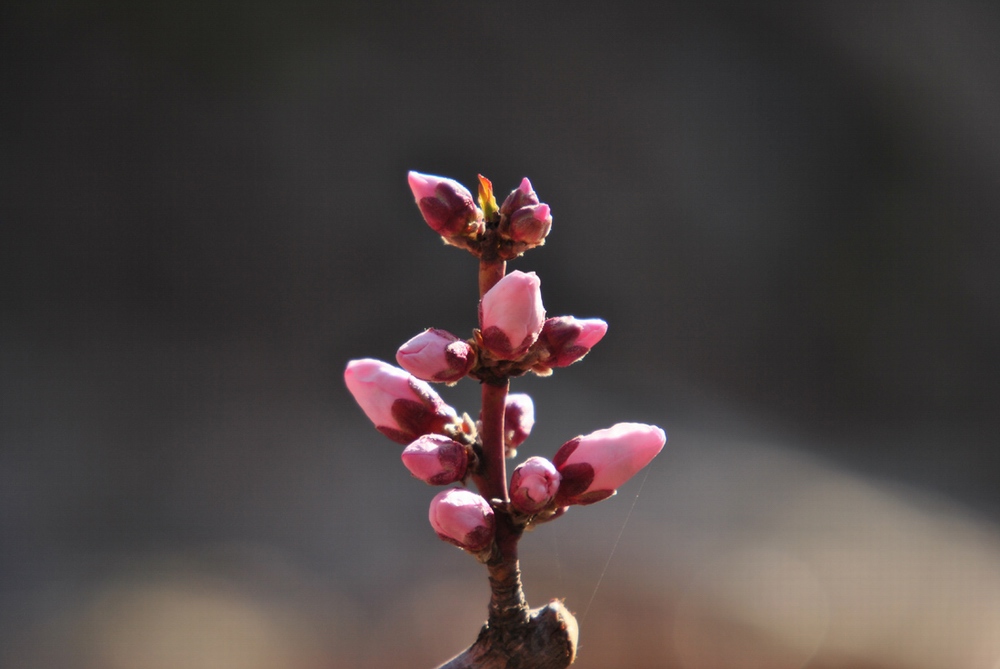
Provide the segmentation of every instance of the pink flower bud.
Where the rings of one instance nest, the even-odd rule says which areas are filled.
[[[534,456],[517,466],[512,473],[510,488],[510,498],[512,506],[518,511],[527,514],[534,514],[546,508],[552,502],[556,495],[560,485],[561,476],[552,463],[545,458]]]
[[[396,359],[400,366],[418,378],[427,381],[447,383],[453,383],[464,377],[476,362],[476,355],[469,344],[446,331],[432,328],[412,338],[398,349]]]
[[[480,303],[480,320],[483,345],[499,359],[514,360],[522,356],[537,339],[545,320],[545,314],[541,299],[540,281],[534,272],[527,273],[514,271],[500,279],[483,297]]]
[[[442,435],[428,434],[420,437],[405,448],[401,456],[403,463],[413,476],[431,485],[446,485],[464,479],[468,462],[468,454],[465,446]]]
[[[552,219],[550,209],[547,204],[539,204],[520,208],[511,215],[506,233],[507,237],[516,242],[520,242],[534,246],[543,244],[551,229]]]
[[[509,216],[522,207],[539,204],[539,200],[527,177],[525,177],[518,188],[511,192],[504,201],[499,210],[502,215]]]
[[[560,447],[552,461],[562,476],[562,480],[557,497],[559,505],[574,504],[590,504],[604,499],[614,494],[617,488],[645,466],[659,453],[666,441],[666,434],[660,427],[634,423],[619,423],[610,428],[598,430],[588,435],[576,437]]]
[[[548,367],[565,367],[583,358],[598,341],[606,334],[608,326],[606,322],[600,319],[577,319],[571,316],[562,316],[546,320],[539,338],[541,344],[548,352],[548,358],[544,357],[539,361]]]
[[[507,396],[506,401],[504,419],[505,445],[510,450],[515,451],[529,436],[534,424],[534,405],[530,396],[523,393],[512,393]]]
[[[434,231],[445,237],[450,237],[466,234],[480,217],[480,213],[474,202],[472,194],[462,185],[451,179],[409,171],[408,181],[418,206],[425,220]]]
[[[404,444],[408,444],[424,434],[445,432],[445,426],[459,422],[456,412],[441,399],[427,383],[396,367],[375,359],[361,359],[349,361],[344,376],[346,385],[360,406],[379,431],[394,441]]]
[[[479,495],[465,489],[451,488],[440,493],[433,498],[430,504],[429,515],[430,524],[440,538],[473,553],[481,552],[490,546],[494,538],[495,528],[494,512],[485,499]]]

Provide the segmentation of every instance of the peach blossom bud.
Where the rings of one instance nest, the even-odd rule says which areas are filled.
[[[446,331],[431,328],[412,338],[400,347],[396,355],[396,359],[400,366],[418,378],[427,381],[447,383],[453,383],[464,377],[476,362],[476,355],[469,344]]]
[[[445,432],[445,426],[459,422],[456,412],[441,399],[427,383],[396,367],[376,359],[359,359],[348,362],[344,376],[346,385],[359,405],[381,433],[398,443],[407,444],[424,434]]]
[[[522,356],[537,339],[545,320],[545,315],[540,292],[540,281],[534,272],[527,273],[514,271],[500,279],[481,299],[479,310],[483,346],[499,359],[514,360]]]
[[[534,424],[534,405],[530,396],[523,393],[512,393],[507,396],[506,401],[504,419],[504,433],[505,446],[510,450],[515,451],[529,436]]]
[[[509,216],[522,207],[539,204],[539,200],[527,177],[525,177],[518,188],[511,192],[504,201],[499,210],[502,215]]]
[[[480,217],[480,213],[474,202],[472,194],[462,185],[451,179],[409,171],[408,181],[418,206],[425,220],[434,231],[445,237],[457,236],[468,232],[473,223]]]
[[[432,527],[440,538],[473,553],[481,552],[490,546],[494,538],[495,528],[494,512],[485,499],[479,495],[465,489],[451,488],[440,493],[431,500],[429,511],[429,519]]]
[[[420,437],[405,448],[401,456],[403,463],[413,476],[431,485],[447,485],[463,479],[467,470],[468,454],[465,446],[442,435],[428,434]]]
[[[542,346],[548,351],[548,357],[541,360],[546,367],[565,367],[583,358],[597,342],[601,340],[607,332],[608,326],[606,322],[600,319],[577,319],[571,315],[546,319],[539,338]]]
[[[552,220],[550,208],[546,203],[522,207],[514,212],[510,217],[506,236],[512,240],[534,246],[541,245],[551,230]]]
[[[546,508],[553,501],[559,488],[561,476],[552,463],[543,457],[534,456],[517,466],[512,473],[510,488],[510,498],[512,506],[518,511],[527,514],[534,514]]]
[[[666,434],[660,427],[634,423],[619,423],[610,428],[598,430],[588,435],[576,437],[563,445],[552,459],[562,478],[557,497],[558,504],[590,504],[604,499],[614,494],[617,488],[645,466],[659,453],[666,441]]]

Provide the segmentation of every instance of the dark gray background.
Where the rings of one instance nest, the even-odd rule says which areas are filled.
[[[405,181],[407,169],[451,176],[472,187],[478,171],[492,179],[502,199],[526,174],[555,215],[549,243],[510,265],[540,274],[548,313],[604,317],[610,334],[582,365],[514,387],[537,394],[539,432],[524,454],[551,454],[564,439],[623,419],[662,423],[682,453],[685,431],[766,440],[777,434],[796,449],[852,471],[940,495],[989,520],[1000,517],[998,419],[1000,376],[1000,50],[1000,9],[979,2],[673,2],[653,3],[431,2],[411,3],[125,2],[6,2],[0,12],[0,594],[7,621],[33,626],[74,591],[149,556],[244,543],[276,550],[349,597],[368,598],[376,580],[387,593],[419,569],[398,547],[419,540],[432,561],[438,550],[423,518],[428,494],[397,465],[398,450],[371,430],[342,385],[342,368],[351,357],[392,358],[398,344],[430,325],[466,336],[475,324],[475,262],[469,255],[442,246],[421,220]],[[476,413],[474,386],[445,392],[460,410]]]

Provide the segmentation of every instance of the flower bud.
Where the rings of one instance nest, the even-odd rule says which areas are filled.
[[[465,489],[451,488],[440,493],[431,500],[429,511],[429,520],[432,527],[440,538],[470,552],[477,553],[489,547],[493,540],[495,531],[494,512],[485,499],[479,495]]]
[[[401,456],[403,463],[413,476],[431,485],[447,485],[463,479],[466,473],[468,461],[468,454],[465,446],[442,435],[428,434],[420,437],[405,448]]]
[[[456,412],[441,399],[427,383],[396,367],[375,359],[359,359],[348,362],[344,376],[346,385],[359,405],[381,433],[398,443],[407,444],[424,434],[435,433],[445,433],[445,426],[459,422]]]
[[[480,318],[482,342],[486,349],[499,359],[514,360],[522,356],[537,339],[545,320],[540,290],[540,281],[534,272],[527,273],[514,271],[500,279],[483,297],[480,303]]]
[[[412,338],[400,347],[396,355],[396,359],[400,366],[418,378],[427,381],[447,383],[453,383],[464,377],[476,362],[476,355],[469,344],[446,331],[432,328]]]
[[[409,171],[408,181],[418,206],[425,220],[434,231],[445,237],[461,236],[476,226],[472,225],[480,218],[480,213],[474,202],[472,194],[462,185],[451,179]]]
[[[590,504],[604,499],[614,494],[617,488],[645,466],[659,453],[666,441],[666,434],[660,427],[634,423],[619,423],[610,428],[598,430],[588,435],[577,437],[562,445],[552,460],[562,477],[557,499],[559,505],[576,504]]]
[[[509,453],[508,457],[512,457],[518,448],[529,436],[534,424],[534,406],[531,397],[524,393],[512,393],[507,396],[506,400],[504,418],[504,436],[505,446]]]
[[[499,210],[501,215],[509,216],[519,209],[526,206],[536,205],[540,202],[527,177],[525,177],[518,188],[511,192],[504,201]]]
[[[510,486],[510,498],[512,506],[518,511],[525,514],[534,514],[544,509],[551,504],[556,495],[560,485],[561,476],[552,463],[543,457],[534,456],[517,466],[513,471]]]
[[[583,358],[598,341],[606,334],[608,326],[606,322],[600,319],[576,319],[571,315],[546,319],[539,337],[540,345],[548,351],[547,357],[542,357],[540,361],[545,367],[565,367]]]
[[[521,242],[533,246],[542,245],[550,231],[552,222],[551,212],[547,203],[522,207],[517,210],[510,216],[506,236],[516,242]]]

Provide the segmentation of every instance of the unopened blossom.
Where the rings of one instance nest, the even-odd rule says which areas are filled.
[[[437,434],[428,434],[420,437],[405,448],[401,456],[402,461],[413,476],[431,485],[447,485],[463,479],[466,473],[468,461],[467,447],[445,436]]]
[[[484,295],[480,303],[480,318],[482,341],[486,349],[499,359],[514,360],[522,356],[537,339],[544,323],[545,313],[541,298],[539,277],[533,272],[513,271],[502,278]]]
[[[400,347],[396,355],[396,359],[400,366],[418,378],[426,381],[446,383],[453,383],[464,377],[476,362],[476,356],[470,345],[447,331],[431,328],[412,338]]]
[[[557,502],[561,505],[572,504],[588,504],[602,500],[614,494],[617,488],[645,466],[659,453],[666,441],[666,433],[657,426],[633,423],[619,423],[610,428],[599,430],[587,435],[574,438],[560,447],[553,459],[554,464],[562,476]]]
[[[459,422],[456,412],[441,399],[428,384],[403,370],[381,361],[373,359],[350,360],[344,374],[345,383],[359,405],[380,432],[397,443],[408,444],[424,434],[446,432],[445,427]]]
[[[533,514],[543,510],[551,504],[556,496],[560,485],[561,475],[552,463],[543,457],[534,456],[517,466],[512,473],[510,488],[510,498],[512,506],[518,511],[525,514]]]
[[[510,217],[506,231],[506,236],[512,240],[533,246],[541,245],[551,230],[552,218],[549,206],[545,203],[536,205],[526,206],[515,211]]]
[[[606,322],[600,319],[578,319],[572,316],[563,316],[547,319],[539,336],[539,348],[545,350],[539,362],[546,367],[565,367],[583,358],[597,342],[601,340],[607,332],[608,326]]]
[[[511,192],[504,201],[499,210],[501,215],[509,216],[522,207],[539,204],[540,202],[527,177],[524,177],[518,188]]]
[[[440,493],[431,500],[429,511],[429,520],[432,527],[440,538],[470,552],[477,553],[486,549],[492,543],[495,532],[495,524],[494,513],[488,502],[481,496],[465,489],[451,488]]]
[[[481,217],[481,213],[475,204],[472,195],[464,186],[452,179],[410,171],[408,175],[408,181],[419,209],[428,225],[437,233],[447,238],[466,234],[477,228],[477,222]]]
[[[531,397],[524,393],[509,393],[505,401],[504,424],[504,440],[508,457],[512,457],[518,448],[529,436],[534,424],[534,406]]]

